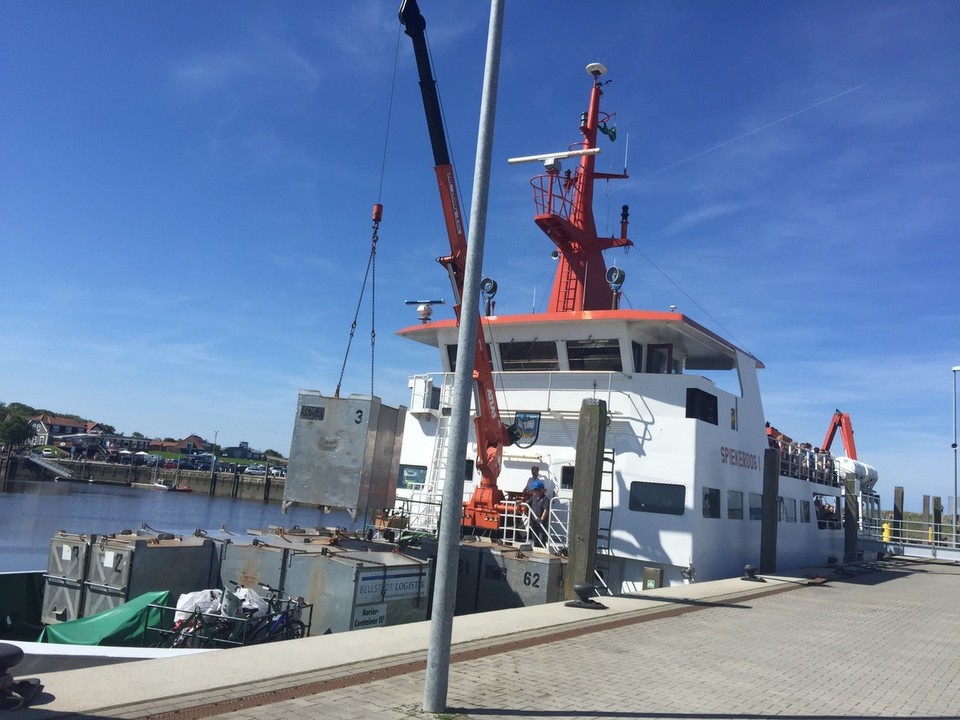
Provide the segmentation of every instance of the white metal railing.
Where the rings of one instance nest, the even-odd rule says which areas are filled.
[[[936,523],[932,521],[916,521],[906,520],[896,521],[886,517],[880,523],[879,529],[874,527],[868,528],[871,532],[870,539],[877,539],[886,543],[952,548],[959,548],[958,536],[955,536],[952,521]],[[864,530],[860,530],[862,538]]]
[[[502,530],[502,538],[506,544],[529,544],[535,548],[545,550],[553,554],[567,547],[570,509],[569,501],[554,498],[549,502],[548,519],[545,529],[545,537],[542,539],[530,529],[530,506],[524,502],[506,502],[506,510],[503,515]]]
[[[529,544],[554,554],[567,546],[570,509],[569,501],[553,497],[549,504],[548,521],[544,540],[539,539],[530,529],[529,516],[530,512],[529,505],[523,502],[508,501],[504,503],[506,509],[502,516],[501,529],[501,538],[504,543],[515,545]],[[407,520],[406,525],[408,530],[436,535],[438,528],[442,497],[441,493],[432,493],[419,491],[406,498],[398,498],[395,509]]]
[[[414,531],[436,534],[438,530],[442,497],[442,493],[423,491],[416,491],[406,498],[398,498],[396,504],[397,509],[407,518],[407,527]]]

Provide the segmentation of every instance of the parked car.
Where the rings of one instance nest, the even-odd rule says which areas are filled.
[[[56,451],[50,448],[44,448],[41,452],[42,457],[49,458],[56,457],[57,455]]]
[[[248,475],[265,476],[266,472],[265,468],[258,466],[251,465],[246,469],[244,474]]]
[[[280,477],[285,476],[286,472],[286,468],[282,466],[271,466],[269,471],[271,476]]]

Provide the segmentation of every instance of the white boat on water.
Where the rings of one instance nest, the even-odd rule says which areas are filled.
[[[608,416],[604,447],[609,460],[602,487],[598,551],[602,556],[602,582],[614,593],[636,592],[653,581],[671,584],[739,576],[747,565],[760,566],[763,543],[774,553],[777,573],[824,566],[844,557],[844,479],[855,479],[858,529],[878,527],[879,500],[873,489],[877,472],[858,462],[839,462],[828,452],[789,440],[766,422],[757,372],[764,366],[757,358],[679,311],[621,309],[618,302],[625,275],[618,267],[607,268],[602,251],[628,245],[628,208],[624,205],[619,237],[598,237],[592,211],[594,181],[625,178],[595,171],[595,153],[601,135],[609,135],[614,117],[600,110],[605,68],[597,62],[586,67],[591,80],[590,99],[579,128],[582,138],[567,151],[538,157],[545,171],[532,179],[536,223],[555,247],[556,275],[546,311],[501,317],[488,312],[481,320],[502,420],[508,425],[518,411],[539,413],[539,438],[530,447],[505,446],[495,488],[501,519],[491,534],[509,537],[516,522],[505,519],[517,505],[534,464],[552,489],[550,533],[541,549],[562,554],[567,545],[566,524],[574,494],[575,457],[583,399],[603,400]],[[446,472],[443,467],[450,422],[458,329],[456,319],[431,321],[431,310],[421,307],[421,322],[398,332],[401,336],[439,349],[439,370],[410,378],[411,397],[403,428],[398,494],[413,523],[433,529]],[[764,457],[771,448],[780,466],[764,502]],[[469,465],[466,506],[481,480]],[[475,431],[471,433],[466,462],[479,456]],[[775,512],[775,521],[762,521],[765,513]]]
[[[130,487],[135,489],[156,490],[166,491],[170,489],[170,487],[162,481],[158,480],[151,483],[130,482]]]

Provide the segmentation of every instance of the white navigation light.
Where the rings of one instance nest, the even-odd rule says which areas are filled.
[[[607,69],[604,64],[595,62],[596,63],[591,63],[586,66],[586,72],[590,75],[594,77],[599,77],[607,73]]]

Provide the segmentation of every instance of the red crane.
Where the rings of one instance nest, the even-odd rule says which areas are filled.
[[[837,431],[839,429],[841,433],[841,438],[847,457],[853,460],[857,460],[857,452],[854,437],[854,431],[849,413],[843,413],[837,408],[832,418],[826,435],[821,448],[824,452],[829,452]]]
[[[443,126],[435,79],[432,74],[429,52],[424,33],[426,23],[415,0],[404,0],[399,12],[399,18],[413,44],[443,212],[451,253],[437,260],[450,274],[454,297],[454,309],[459,325],[462,293],[464,288],[467,242],[464,220]],[[501,422],[493,375],[493,367],[483,335],[479,332],[474,347],[474,425],[478,448],[476,465],[481,474],[481,480],[472,497],[464,506],[463,525],[483,530],[499,531],[504,495],[497,485],[501,469],[503,447],[513,444],[518,436],[516,429]]]

